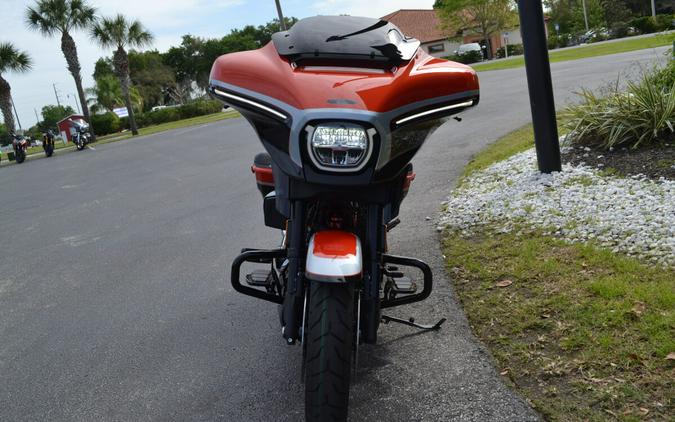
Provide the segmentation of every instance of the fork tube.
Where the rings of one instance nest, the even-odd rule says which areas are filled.
[[[364,342],[369,343],[375,343],[377,338],[377,332],[380,320],[379,293],[381,276],[380,253],[382,249],[384,232],[384,227],[382,221],[382,207],[378,204],[369,204],[366,227],[367,272],[364,280],[363,299],[363,332]]]
[[[284,327],[283,336],[290,345],[298,338],[299,330],[299,318],[301,315],[304,289],[303,280],[303,267],[305,232],[305,203],[301,201],[295,201],[292,205],[291,216],[287,233],[288,239],[288,283],[283,308],[283,315]]]

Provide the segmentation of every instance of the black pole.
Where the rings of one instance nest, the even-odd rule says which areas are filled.
[[[280,28],[283,32],[287,30],[281,7],[280,0],[275,0],[278,16],[280,23]]]
[[[10,101],[12,105],[16,118],[18,126],[19,126],[19,130],[22,130],[22,128],[16,108],[12,97],[10,95]]]
[[[539,171],[546,173],[561,171],[561,162],[554,101],[545,27],[543,12],[541,1],[527,0],[518,0],[518,5],[526,66],[526,70],[535,138],[535,142]]]

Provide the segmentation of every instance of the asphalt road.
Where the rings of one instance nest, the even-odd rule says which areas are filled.
[[[261,150],[252,130],[242,118],[109,144],[0,169],[0,421],[246,421],[301,420],[303,415],[303,387],[300,381],[301,348],[283,345],[275,306],[234,293],[228,282],[229,263],[242,247],[271,247],[278,243],[280,234],[262,225],[262,204],[249,168],[253,155]],[[474,338],[444,272],[433,219],[468,158],[497,137],[527,122],[530,117],[524,69],[481,73],[481,104],[465,114],[463,123],[452,122],[441,127],[414,160],[417,178],[402,208],[402,224],[391,233],[391,252],[427,259],[435,270],[437,289],[427,302],[393,310],[389,314],[430,322],[443,316],[449,319],[441,332],[418,334],[406,327],[382,326],[379,345],[361,348],[359,374],[351,393],[351,420],[424,421],[521,421],[538,419],[529,406],[504,385],[485,350]],[[617,78],[618,72],[634,72],[663,52],[664,48],[554,64],[553,71],[557,104],[569,102],[580,86],[595,87]]]

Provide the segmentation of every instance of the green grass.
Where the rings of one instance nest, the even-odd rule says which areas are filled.
[[[470,238],[464,238],[457,233],[447,232],[443,234],[443,250],[459,298],[477,336],[487,345],[499,366],[499,371],[548,421],[667,420],[675,413],[673,378],[675,374],[675,361],[666,358],[675,348],[675,271],[649,265],[589,244],[570,244],[531,230],[521,235],[494,233],[486,229]],[[534,135],[530,124],[504,136],[478,154],[464,169],[463,178],[533,146]],[[508,287],[498,287],[504,280],[509,280]],[[583,184],[591,181],[580,179],[578,183]]]
[[[535,233],[523,236],[485,232],[468,240],[450,232],[445,234],[443,246],[449,268],[455,281],[456,290],[475,332],[490,349],[499,366],[499,370],[528,401],[549,421],[668,420],[675,413],[673,379],[675,364],[665,356],[675,351],[675,271],[660,268],[589,245],[571,244]],[[507,287],[498,287],[497,283],[506,280],[513,282]]]
[[[591,57],[620,53],[649,48],[672,45],[675,38],[675,34],[671,34],[635,39],[627,39],[614,42],[598,44],[591,44],[577,48],[559,51],[553,50],[549,51],[549,56],[550,62],[557,62],[574,60]],[[487,62],[470,65],[477,71],[484,71],[514,68],[524,66],[524,60],[523,55],[512,59],[508,59],[495,62]]]
[[[534,146],[534,135],[532,125],[528,124],[502,137],[484,149],[477,155],[471,159],[464,169],[462,179],[467,177],[474,172],[488,167],[495,162],[501,161],[513,155],[526,150]]]

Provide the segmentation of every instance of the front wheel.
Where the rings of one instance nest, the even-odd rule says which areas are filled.
[[[305,402],[306,421],[347,421],[348,409],[352,350],[354,331],[354,286],[350,284],[334,284],[311,282],[308,315],[306,343]]]

